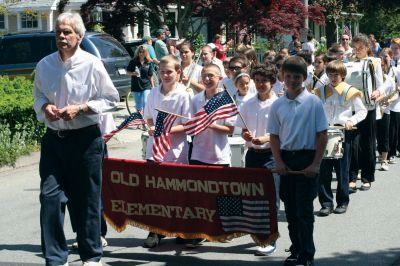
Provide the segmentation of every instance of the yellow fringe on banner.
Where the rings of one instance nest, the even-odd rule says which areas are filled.
[[[117,226],[105,213],[104,215],[105,219],[117,232],[121,232],[125,230],[128,224],[135,227],[151,232],[170,237],[178,237],[186,239],[204,238],[212,242],[222,242],[243,236],[248,235],[248,233],[233,233],[225,234],[217,236],[212,236],[202,233],[191,233],[173,232],[167,231],[157,227],[151,226],[128,219],[127,218],[122,226]],[[261,241],[255,234],[250,234],[253,240],[257,246],[265,246],[270,244],[275,241],[279,238],[279,233],[274,233],[268,237],[268,239]]]

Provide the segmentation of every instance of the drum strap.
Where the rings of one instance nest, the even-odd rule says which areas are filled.
[[[340,102],[339,101],[340,105],[344,106],[343,105],[345,104],[348,92],[352,86],[348,84],[347,83],[347,87],[346,85],[343,89],[342,95],[341,93],[339,100]]]
[[[326,85],[324,86],[322,86],[318,89],[320,89],[320,97],[324,105],[326,103],[325,92],[325,88],[328,86]]]

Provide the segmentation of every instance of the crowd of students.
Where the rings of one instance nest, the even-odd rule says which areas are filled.
[[[241,136],[246,142],[245,167],[264,167],[273,160],[280,177],[280,184],[276,190],[284,204],[291,243],[290,254],[284,265],[312,265],[315,251],[313,240],[313,201],[317,195],[321,206],[319,216],[327,216],[332,213],[342,214],[347,211],[350,200],[349,194],[358,191],[356,186],[357,176],[361,176],[361,191],[368,191],[375,180],[376,150],[379,155],[380,170],[387,171],[389,163],[395,163],[394,159],[400,149],[399,126],[400,100],[398,96],[400,70],[395,63],[400,57],[400,38],[394,38],[390,49],[382,49],[376,58],[372,52],[374,44],[368,36],[360,34],[351,39],[348,35],[341,36],[341,43],[333,44],[326,54],[315,54],[310,38],[294,54],[285,47],[278,52],[270,51],[266,52],[264,62],[258,63],[248,50],[253,48],[242,47],[232,58],[218,59],[215,45],[206,45],[201,49],[200,62],[195,62],[193,58],[195,53],[190,43],[185,42],[178,47],[182,60],[170,55],[161,58],[159,66],[160,86],[151,89],[143,115],[150,127],[146,159],[152,160],[151,153],[153,126],[158,109],[169,111],[189,118],[198,111],[217,93],[226,89],[236,102],[242,116],[217,121],[192,139],[185,135],[182,118],[175,121],[171,131],[171,149],[164,157],[164,162],[230,166],[231,154],[228,137]],[[370,64],[369,73],[370,84],[363,87],[354,84],[348,77],[348,71],[357,72],[351,68],[364,63]],[[341,156],[334,158],[327,158],[325,147],[331,131],[344,135]],[[163,236],[150,233],[144,244],[149,248],[158,245]],[[258,247],[256,254],[268,255],[275,251],[276,247],[274,242],[271,246]],[[336,209],[331,186],[333,172],[337,178]],[[194,239],[185,243],[190,247],[201,245],[202,239]],[[291,175],[290,170],[303,171],[303,175]]]

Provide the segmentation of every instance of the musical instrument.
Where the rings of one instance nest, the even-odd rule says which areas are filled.
[[[362,92],[363,94],[362,100],[367,110],[374,110],[376,106],[375,107],[375,102],[371,99],[371,95],[374,90],[376,90],[376,86],[375,71],[373,63],[371,59],[365,59],[357,61],[352,61],[345,64],[347,70],[347,74],[345,80],[345,82],[351,85]]]
[[[230,146],[231,150],[231,166],[238,167],[244,167],[245,165],[245,161],[244,157],[245,151],[245,140],[241,137],[237,137],[233,136],[235,137],[228,137],[228,142]]]
[[[195,60],[192,60],[192,62],[187,73],[188,79],[188,81],[186,87],[186,91],[191,94],[193,95],[193,89],[191,87],[191,82],[193,78],[195,71],[196,66],[197,66],[199,61],[201,57],[201,53],[196,54],[195,52]],[[197,55],[197,59],[196,57]]]
[[[328,137],[328,141],[324,152],[323,159],[339,159],[343,157],[343,151],[342,144],[344,141],[344,134],[343,129],[333,128],[329,128],[327,133]]]

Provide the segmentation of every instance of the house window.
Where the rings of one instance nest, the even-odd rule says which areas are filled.
[[[0,29],[5,29],[5,15],[4,14],[0,14]]]
[[[31,29],[38,28],[38,14],[36,13],[22,13],[21,16],[21,28],[26,29]]]

